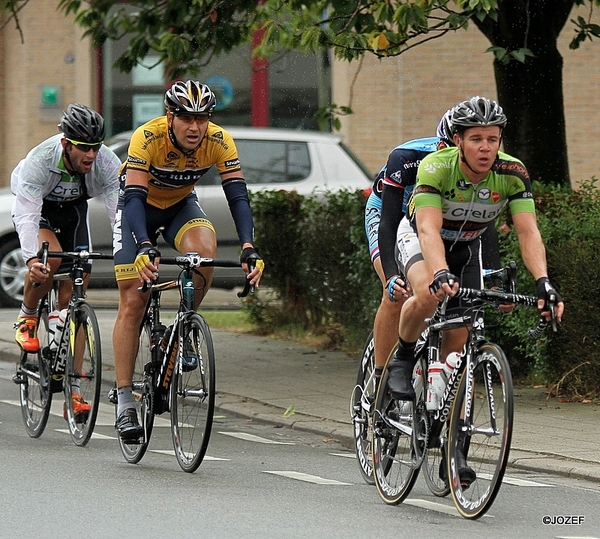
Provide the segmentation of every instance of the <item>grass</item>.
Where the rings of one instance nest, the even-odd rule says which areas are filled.
[[[240,310],[203,310],[202,314],[211,328],[220,329],[236,332],[251,332],[255,331],[255,327],[250,320],[248,313]]]

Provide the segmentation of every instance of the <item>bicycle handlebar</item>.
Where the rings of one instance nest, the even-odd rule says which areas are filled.
[[[194,253],[184,255],[160,257],[160,264],[177,265],[183,268],[188,268],[193,269],[203,267],[242,267],[239,261],[224,259],[206,258]],[[236,294],[239,298],[246,297],[254,288],[246,278],[244,289]],[[148,290],[148,284],[144,283],[140,289],[141,293]],[[249,260],[250,271],[252,271],[254,264]]]
[[[516,304],[534,307],[537,307],[538,298],[534,296],[530,296],[506,292],[498,290],[460,288],[454,297],[466,299],[477,299],[492,304],[500,305],[501,304]],[[528,333],[534,339],[540,337],[549,322],[544,317],[540,317],[538,324],[535,328],[529,330]],[[549,302],[549,310],[551,314],[551,324],[554,332],[557,332],[557,323],[554,316],[554,302]]]

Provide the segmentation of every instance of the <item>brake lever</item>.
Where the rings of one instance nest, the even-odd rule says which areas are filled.
[[[42,242],[42,246],[38,252],[37,255],[38,258],[43,265],[46,266],[48,258],[48,254],[49,242],[47,241]],[[35,282],[31,284],[33,288],[39,288],[41,285],[41,283]],[[42,273],[46,274],[48,272],[44,269]]]
[[[255,286],[251,285],[249,280],[246,277],[244,289],[240,292],[237,293],[238,298],[242,298],[248,296],[250,292],[255,293]],[[264,267],[264,262],[261,258],[257,258],[247,259],[248,268],[250,273],[255,269],[258,264],[262,271]]]
[[[151,285],[155,283],[157,279],[156,278],[149,283],[146,281],[143,282],[142,286],[138,288],[139,293],[144,293],[148,291]],[[154,263],[156,256],[153,252],[148,255],[151,263],[154,264]]]

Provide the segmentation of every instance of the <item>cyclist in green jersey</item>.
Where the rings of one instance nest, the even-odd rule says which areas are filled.
[[[480,237],[507,203],[510,210],[524,263],[536,280],[538,307],[546,320],[551,317],[547,304],[551,297],[557,298],[553,315],[561,322],[564,304],[548,278],[545,250],[536,220],[534,203],[527,170],[520,161],[499,150],[507,120],[502,108],[494,101],[477,96],[455,106],[452,118],[455,146],[426,156],[419,165],[416,185],[408,212],[398,228],[399,267],[409,281],[413,294],[403,305],[399,327],[399,349],[389,364],[389,386],[393,397],[399,400],[414,400],[415,394],[411,382],[416,341],[425,327],[424,320],[433,314],[437,305],[446,295],[454,296],[460,286],[482,289]],[[443,359],[451,352],[460,352],[466,342],[467,328],[445,332],[442,354]],[[462,458],[459,467],[467,483],[474,480],[474,473]],[[457,299],[450,299],[447,312],[461,314],[463,307]]]

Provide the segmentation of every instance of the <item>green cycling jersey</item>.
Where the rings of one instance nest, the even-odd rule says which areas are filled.
[[[415,230],[415,211],[423,207],[436,207],[441,209],[443,216],[441,235],[445,241],[471,241],[479,237],[490,223],[496,218],[507,203],[512,214],[527,212],[535,214],[535,209],[529,176],[523,163],[507,154],[500,152],[492,168],[485,178],[476,184],[471,183],[460,167],[459,148],[453,147],[434,152],[425,157],[419,165],[416,185],[408,211],[408,216]]]

